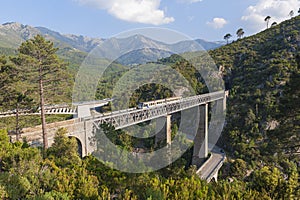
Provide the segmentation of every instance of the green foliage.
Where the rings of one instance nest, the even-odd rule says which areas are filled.
[[[224,37],[224,38],[226,41],[228,45],[228,40],[233,36],[229,33],[227,33]]]
[[[0,95],[1,96],[0,101],[0,106],[2,111],[15,110],[16,115],[15,120],[15,132],[17,136],[17,141],[19,138],[20,131],[22,127],[20,126],[19,113],[22,109],[31,109],[34,104],[33,99],[29,96],[31,92],[31,88],[25,83],[22,71],[14,63],[9,61],[6,57],[0,57],[0,86],[1,90]],[[12,57],[11,60],[15,60]]]
[[[32,200],[70,200],[70,198],[67,193],[61,193],[54,190],[55,191],[47,192],[44,194],[42,194],[32,198]]]
[[[238,179],[243,180],[244,176],[245,177],[247,173],[247,164],[244,160],[240,159],[236,159],[232,164],[231,162],[230,171],[230,176],[236,177]]]
[[[253,178],[252,182],[253,186],[251,186],[257,190],[257,191],[261,192],[265,192],[273,199],[278,199],[283,197],[285,193],[284,186],[284,181],[282,176],[278,168],[274,167],[271,168],[266,166],[258,170],[253,173]]]
[[[66,65],[63,61],[58,58],[57,53],[58,49],[54,47],[53,43],[44,39],[42,36],[38,35],[22,43],[18,50],[18,56],[12,61],[19,66],[23,76],[27,82],[32,84],[31,87],[35,90],[34,97],[36,98],[40,91],[40,83],[42,80],[42,87],[44,87],[44,96],[47,101],[44,103],[50,104],[62,102],[67,102],[68,99],[63,98],[70,92],[68,89],[68,80],[70,80],[66,72]]]
[[[11,63],[8,63],[5,58],[1,58],[0,63],[0,77],[2,80],[0,84],[1,91],[5,94],[1,94],[0,104],[4,109],[5,111],[10,110],[16,110],[16,129],[17,139],[18,141],[20,132],[19,119],[19,113],[22,109],[33,110],[39,106],[41,110],[41,115],[44,145],[44,149],[48,147],[47,140],[47,133],[45,129],[46,121],[44,108],[46,104],[55,103],[66,101],[63,97],[67,96],[66,94],[71,91],[67,88],[69,78],[65,70],[65,64],[60,60],[56,54],[57,50],[52,42],[46,40],[40,35],[36,35],[35,37],[24,42],[19,47],[17,56],[15,56],[10,58]]]
[[[107,67],[99,81],[96,94],[95,97],[98,99],[104,99],[110,97],[112,97],[112,93],[115,86],[115,85],[118,81],[129,69],[128,67],[122,65],[115,62],[113,62]]]
[[[56,161],[56,165],[60,166],[79,165],[82,163],[78,154],[78,147],[77,142],[75,138],[68,138],[67,135],[67,130],[63,128],[60,128],[56,133],[54,139],[54,144],[49,148],[47,152],[49,157],[55,160]]]
[[[270,148],[270,152],[274,153],[278,152],[280,153],[283,149],[290,158],[295,157],[300,148],[300,140],[299,138],[300,126],[299,122],[300,118],[300,97],[299,99],[300,93],[299,87],[300,81],[300,64],[299,53],[296,58],[297,62],[297,70],[293,71],[288,82],[287,83],[284,88],[283,95],[279,98],[280,104],[279,108],[279,112],[276,117],[280,124],[278,128],[268,133],[270,138],[274,141],[273,148]]]
[[[277,162],[277,159],[284,159],[288,157],[296,162],[300,160],[295,154],[299,149],[299,126],[297,122],[299,119],[299,79],[299,71],[298,67],[299,57],[299,48],[300,36],[299,34],[300,18],[296,17],[255,35],[237,41],[210,52],[216,63],[225,69],[222,73],[226,86],[230,90],[227,111],[227,124],[224,131],[222,140],[228,151],[234,158],[241,158],[249,163],[254,162],[258,163],[262,162],[271,163],[272,161]]]
[[[43,159],[41,151],[36,148],[31,148],[19,142],[20,143],[10,144],[6,131],[0,131],[0,138],[1,142],[0,148],[1,152],[0,157],[0,196],[10,199],[98,199],[98,179],[89,172],[78,156],[76,150],[76,145],[70,140],[64,136],[65,132],[64,130],[60,130],[57,134],[55,143],[53,145],[63,152],[66,158],[62,158],[62,154],[56,157],[51,156],[54,154],[59,152],[49,148],[49,158]]]
[[[227,181],[221,181],[209,184],[201,180],[195,173],[196,169],[192,168],[183,171],[181,163],[175,163],[168,167],[155,172],[140,174],[130,174],[121,172],[113,169],[105,165],[96,158],[89,156],[79,162],[75,153],[77,144],[65,136],[66,131],[60,128],[55,137],[55,142],[52,148],[47,149],[49,157],[44,159],[39,149],[27,147],[20,143],[10,144],[6,131],[0,131],[0,172],[0,193],[1,197],[9,199],[68,199],[110,199],[114,198],[123,199],[184,199],[182,200],[198,199],[296,199],[299,194],[298,190],[299,186],[297,169],[295,164],[287,162],[285,164],[288,175],[288,179],[284,179],[281,172],[275,167],[264,167],[253,172],[248,181],[242,182],[235,179],[231,184]],[[245,172],[240,170],[246,169],[244,160],[236,160],[232,169],[232,173],[237,173],[242,177]],[[66,155],[66,159],[61,158]]]

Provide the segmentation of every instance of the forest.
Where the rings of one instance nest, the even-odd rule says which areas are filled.
[[[112,169],[91,155],[81,158],[78,154],[77,141],[69,138],[65,129],[61,129],[56,133],[53,146],[46,148],[29,146],[26,140],[11,143],[8,133],[13,131],[17,134],[24,127],[41,124],[43,120],[39,117],[20,116],[16,118],[1,119],[0,144],[0,198],[5,199],[148,199],[277,199],[300,199],[300,181],[299,177],[300,167],[300,112],[299,108],[300,62],[300,17],[298,16],[271,27],[253,36],[245,37],[214,50],[208,52],[215,62],[229,92],[229,96],[226,117],[226,125],[217,145],[225,149],[227,160],[219,173],[219,181],[208,183],[198,177],[194,166],[189,166],[191,149],[173,164],[154,172],[138,174],[125,173]],[[85,55],[80,54],[79,58],[72,63],[63,56],[57,56],[58,49],[44,39],[37,37],[31,41],[23,43],[16,52],[3,52],[0,61],[0,81],[1,93],[0,103],[1,111],[12,109],[35,108],[39,105],[41,92],[38,88],[41,78],[34,67],[40,66],[27,52],[35,48],[32,43],[38,40],[49,49],[45,54],[50,57],[43,64],[45,85],[50,88],[57,88],[57,90],[45,90],[44,99],[48,103],[70,102],[70,93],[78,65]],[[160,59],[156,63],[168,65],[183,75],[198,94],[208,92],[203,80],[194,67],[179,55],[172,55],[171,57]],[[129,68],[115,62],[99,82],[96,97],[100,99],[111,95],[113,86]],[[172,92],[161,85],[149,84],[138,89],[130,100],[132,107],[137,102],[172,96]],[[111,140],[122,148],[131,148],[136,141],[124,132],[110,129]],[[71,116],[55,116],[50,118],[46,116],[45,123],[67,119]],[[54,71],[49,65],[52,61],[56,63]],[[65,74],[68,69],[71,75]]]

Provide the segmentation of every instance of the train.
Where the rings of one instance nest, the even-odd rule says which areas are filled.
[[[150,107],[159,105],[164,104],[171,102],[177,101],[183,98],[181,97],[171,97],[169,98],[161,99],[152,101],[144,102],[139,102],[137,105],[137,109],[141,109],[148,108]]]

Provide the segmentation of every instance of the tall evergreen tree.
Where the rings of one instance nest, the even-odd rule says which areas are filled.
[[[233,36],[229,33],[227,33],[224,37],[224,38],[226,41],[228,45],[228,40]]]
[[[236,33],[238,38],[241,39],[242,38],[244,34],[244,30],[241,28],[239,28]]]
[[[66,166],[70,165],[79,164],[81,163],[81,160],[78,154],[78,146],[75,138],[68,138],[67,135],[67,130],[63,128],[60,128],[56,133],[54,138],[54,142],[53,144],[48,150],[49,157],[53,156],[54,158],[55,156],[56,164],[59,166]]]
[[[43,141],[44,148],[47,149],[48,147],[47,133],[46,128],[45,107],[45,103],[47,96],[51,96],[52,101],[55,95],[61,94],[59,88],[66,78],[65,71],[65,64],[60,60],[56,54],[58,49],[54,47],[53,42],[47,41],[41,35],[37,35],[37,36],[22,43],[18,50],[18,57],[19,65],[23,67],[23,73],[26,74],[27,81],[33,84],[36,94],[38,94],[41,114]]]
[[[292,9],[289,13],[289,17],[290,15],[291,19],[294,15],[294,11]]]
[[[267,22],[267,27],[268,29],[269,22],[271,18],[272,17],[268,16],[263,20]]]
[[[3,56],[0,60],[0,80],[1,78],[0,87],[1,90],[0,94],[1,98],[0,99],[0,105],[3,111],[14,111],[16,122],[15,130],[16,138],[18,142],[21,131],[19,120],[19,115],[22,110],[29,110],[33,104],[33,99],[29,97],[30,91],[30,87],[27,87],[26,83],[24,83],[21,71],[19,70],[17,65],[15,65]],[[17,63],[17,62],[14,58],[10,58],[13,60]]]
[[[271,27],[278,25],[277,24],[277,22],[273,22],[271,25]]]

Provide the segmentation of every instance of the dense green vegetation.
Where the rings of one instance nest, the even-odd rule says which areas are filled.
[[[300,146],[299,136],[300,130],[299,122],[300,116],[299,104],[300,66],[299,57],[300,53],[299,48],[300,36],[299,32],[300,22],[300,17],[296,17],[272,27],[256,35],[242,39],[210,52],[217,64],[222,67],[222,71],[227,88],[230,92],[228,103],[227,120],[227,124],[219,144],[225,147],[232,160],[227,163],[228,167],[234,169],[233,171],[227,170],[229,168],[223,167],[223,173],[224,177],[233,176],[241,180],[248,181],[253,181],[253,185],[258,182],[255,180],[256,172],[250,173],[254,170],[264,171],[265,174],[271,173],[275,173],[274,166],[280,170],[275,172],[286,178],[296,175],[299,176]],[[291,169],[295,170],[292,174],[288,174]],[[272,196],[276,199],[282,197]],[[273,166],[267,169],[266,166]],[[271,190],[269,187],[265,190]],[[297,190],[299,190],[299,184]]]
[[[227,114],[227,125],[223,135],[223,142],[229,152],[231,152],[233,157],[240,158],[254,165],[256,161],[263,161],[268,163],[277,162],[282,159],[289,159],[295,162],[299,162],[299,129],[299,97],[299,48],[300,36],[299,32],[300,22],[300,17],[295,17],[256,35],[239,40],[216,50],[210,52],[210,53],[218,65],[223,67],[223,75],[228,89],[230,90],[229,103]]]
[[[58,131],[53,146],[45,151],[41,149],[28,147],[26,143],[10,143],[6,131],[0,131],[0,197],[4,199],[153,199],[299,199],[300,195],[299,173],[300,169],[299,149],[300,145],[299,135],[300,131],[299,89],[300,81],[300,16],[271,27],[256,35],[240,39],[230,44],[209,52],[219,68],[226,85],[226,89],[230,90],[227,110],[226,126],[218,145],[226,150],[228,159],[220,171],[218,183],[207,183],[196,176],[194,167],[188,167],[189,160],[188,153],[171,165],[156,172],[140,174],[130,174],[111,169],[92,156],[81,159],[77,153],[77,142],[66,137],[66,131],[62,129]],[[191,64],[180,56],[174,55],[160,60],[157,63],[170,66],[182,74],[197,93],[208,92],[200,75]],[[97,98],[106,98],[112,94],[112,89],[120,78],[129,69],[117,63],[113,63],[105,72],[103,78],[98,82]],[[135,91],[129,100],[133,107],[136,102],[167,97],[174,95],[170,90],[162,85],[146,84]],[[140,142],[128,136],[122,131],[115,131],[110,129],[108,134],[112,142],[118,145],[123,149],[129,149]],[[1,69],[10,69],[5,61],[9,59],[2,58]],[[145,146],[153,147],[153,137],[144,142]],[[14,127],[7,118],[2,124],[8,123],[7,127]],[[83,58],[84,54],[79,54],[77,62]],[[74,73],[77,64],[70,68]],[[1,79],[0,84],[5,85],[5,79]],[[170,79],[174,78],[172,74],[166,74]],[[1,73],[1,77],[5,77],[5,73]],[[243,30],[239,31],[241,38]],[[218,89],[217,84],[214,89]]]
[[[230,183],[226,180],[222,180],[217,183],[208,184],[197,176],[193,167],[185,170],[180,159],[168,167],[155,172],[140,174],[129,174],[114,170],[106,166],[98,160],[90,156],[82,160],[77,153],[77,144],[75,139],[67,138],[65,129],[60,129],[55,136],[54,143],[47,151],[44,157],[40,149],[30,147],[25,143],[10,143],[6,131],[0,131],[0,198],[5,199],[99,199],[110,199],[114,198],[121,199],[200,199],[269,199],[274,198],[293,199],[299,194],[296,187],[298,178],[295,165],[290,165],[288,169],[289,178],[285,180],[278,168],[266,166],[259,170],[255,171],[251,177],[252,182],[245,182],[234,179],[234,182]],[[118,140],[122,142],[121,134]]]

